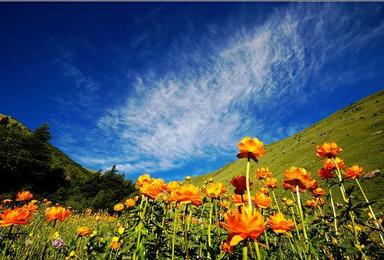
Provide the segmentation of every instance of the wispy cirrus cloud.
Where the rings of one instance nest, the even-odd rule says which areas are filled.
[[[237,34],[228,38],[224,38],[213,30],[206,40],[193,41],[186,39],[175,44],[170,51],[173,57],[167,64],[174,64],[162,73],[158,73],[155,68],[142,75],[137,75],[133,87],[123,102],[108,109],[98,118],[96,136],[104,136],[100,142],[114,148],[114,154],[98,150],[93,159],[78,154],[80,161],[97,164],[101,167],[117,164],[118,168],[129,173],[141,171],[161,171],[178,168],[200,159],[222,158],[234,153],[236,148],[234,144],[244,135],[260,136],[263,140],[270,142],[292,134],[306,126],[306,122],[297,122],[289,124],[281,120],[291,111],[286,111],[286,107],[304,104],[310,99],[314,91],[329,91],[344,82],[358,71],[361,73],[370,69],[358,65],[349,55],[360,52],[384,33],[384,23],[376,24],[372,31],[367,31],[363,20],[355,21],[356,16],[363,17],[366,11],[355,8],[351,14],[331,5],[290,5],[287,9],[275,11],[265,22],[254,27],[239,29]],[[334,73],[333,68],[344,66],[343,72]],[[71,76],[79,76],[75,71]]]

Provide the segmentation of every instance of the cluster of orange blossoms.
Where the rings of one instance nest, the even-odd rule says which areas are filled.
[[[169,195],[168,199],[170,203],[175,202],[186,204],[191,203],[196,206],[200,206],[203,202],[203,198],[199,188],[191,184],[187,183],[182,183],[174,181],[170,182],[167,184],[161,179],[156,179],[151,177],[147,173],[139,177],[136,182],[136,186],[139,188],[141,193],[145,196],[152,199],[156,199],[165,194]],[[225,186],[220,186],[210,185],[208,189],[210,193],[210,197],[219,197],[225,190]]]
[[[32,200],[33,196],[31,192],[27,191],[23,191],[16,194],[16,201],[20,202],[24,202],[29,201],[29,202],[20,207],[15,207],[6,209],[3,213],[0,214],[1,219],[0,222],[0,226],[23,225],[28,224],[28,223],[32,217],[34,212],[38,210],[37,200]],[[60,206],[55,206],[46,209],[45,214],[47,221],[57,220],[63,221],[72,214],[70,210]],[[12,203],[12,200],[8,199],[3,201],[4,204],[8,204]]]
[[[231,179],[230,183],[235,187],[235,193],[232,197],[232,202],[239,207],[228,212],[224,216],[224,221],[220,225],[229,231],[227,240],[221,245],[221,249],[225,252],[231,253],[235,245],[248,238],[255,241],[265,230],[265,224],[264,219],[260,212],[249,207],[245,207],[248,201],[248,195],[244,194],[246,190],[247,181],[245,176],[240,175]],[[271,206],[272,200],[268,195],[268,189],[275,189],[278,185],[278,180],[271,177],[272,175],[268,168],[261,167],[256,170],[256,178],[263,181],[265,187],[261,187],[251,199],[252,203],[259,209],[265,209]],[[256,138],[244,137],[238,146],[239,150],[238,158],[246,158],[256,160],[265,154],[265,149],[263,143]],[[283,233],[288,232],[294,228],[294,222],[285,218],[281,212],[270,216],[267,221],[268,227],[277,233]],[[299,182],[305,183],[305,187],[310,186],[317,187],[311,178],[305,174],[300,169],[300,175],[295,172],[288,174],[291,178],[287,180],[285,186],[291,185],[295,185]],[[252,181],[248,184],[252,187]],[[295,177],[297,175],[301,176]]]
[[[343,173],[345,178],[354,180],[360,177],[364,173],[363,168],[357,165],[354,165],[348,168],[345,164],[344,160],[343,160],[336,156],[343,150],[334,142],[330,143],[325,143],[319,146],[317,146],[316,151],[317,156],[324,159],[322,168],[318,170],[318,176],[323,179],[327,179],[334,178],[335,174],[334,175],[335,170],[342,170],[344,169]]]

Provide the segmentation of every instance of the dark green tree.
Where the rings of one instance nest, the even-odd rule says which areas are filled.
[[[48,143],[50,141],[51,137],[51,136],[48,124],[45,123],[36,129],[33,134],[36,139],[44,143]]]

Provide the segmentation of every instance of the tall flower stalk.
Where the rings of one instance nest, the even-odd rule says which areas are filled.
[[[250,170],[250,158],[249,156],[247,160],[246,175],[246,186],[247,192],[248,206],[251,211],[252,209],[251,193],[250,190],[250,175],[249,177],[250,173],[249,174]]]
[[[374,219],[375,226],[381,231],[381,228],[378,222],[375,214],[365,193],[358,179],[356,177],[355,181],[359,188],[367,204],[373,219]],[[379,236],[382,243],[384,246],[384,239],[382,234],[380,232]]]
[[[337,218],[334,202],[333,197],[332,190],[330,186],[328,186],[329,195],[330,195],[331,206],[333,214],[334,226],[335,230],[335,234],[338,235]]]

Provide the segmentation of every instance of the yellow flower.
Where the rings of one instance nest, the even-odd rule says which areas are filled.
[[[56,231],[51,237],[52,240],[54,240],[60,237],[60,236],[59,232]]]
[[[288,207],[292,206],[293,204],[294,206],[295,201],[291,200],[292,199],[288,199],[284,197],[283,199],[283,203]]]
[[[210,183],[206,185],[205,191],[208,197],[213,198],[218,198],[226,192],[226,190],[225,186],[221,183]]]
[[[288,219],[286,219],[284,215],[281,213],[277,213],[273,215],[271,215],[268,219],[268,225],[274,232],[279,233],[283,233],[288,232],[292,229],[294,228],[294,223],[292,220]]]
[[[144,183],[142,187],[141,185],[140,191],[142,194],[148,197],[153,199],[157,199],[167,188],[167,186],[163,179],[155,179],[150,183]]]
[[[91,231],[89,227],[85,226],[80,226],[82,227],[77,228],[77,235],[80,236],[87,236],[91,234]]]
[[[259,191],[258,191],[252,199],[253,203],[259,208],[264,209],[269,208],[271,205],[272,199],[267,195]]]
[[[125,229],[125,228],[121,226],[117,228],[117,232],[121,235],[124,233]]]
[[[118,203],[114,205],[114,210],[118,212],[123,210],[124,208],[124,204],[122,203]]]
[[[136,186],[138,187],[142,187],[144,183],[150,183],[154,180],[149,176],[151,175],[145,174],[144,174],[140,176],[139,177],[136,182]]]
[[[170,193],[174,190],[178,189],[180,186],[180,182],[176,181],[172,181],[167,184],[167,188],[166,188],[168,193]]]
[[[110,243],[110,248],[116,250],[120,248],[121,244],[119,240],[120,240],[120,238],[115,236],[116,237],[113,237]]]
[[[262,179],[266,179],[264,178],[270,177],[272,176],[272,172],[270,172],[268,168],[262,167],[261,168],[257,168],[256,171],[256,175],[257,179],[261,180]]]
[[[131,198],[127,198],[129,199],[126,199],[124,203],[126,207],[127,205],[128,209],[130,207],[134,207],[136,203],[137,202],[133,199]]]

